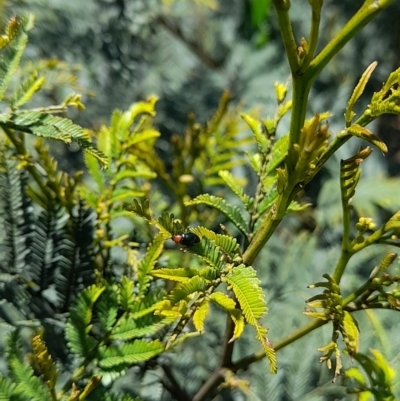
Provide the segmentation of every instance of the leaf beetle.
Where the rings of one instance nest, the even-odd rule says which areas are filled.
[[[196,234],[189,232],[185,233],[172,235],[172,239],[175,243],[188,247],[194,246],[195,244],[200,243],[200,239]]]

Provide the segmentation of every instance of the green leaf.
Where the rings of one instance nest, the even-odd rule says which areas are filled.
[[[374,394],[377,400],[379,399],[393,401],[397,398],[394,394],[394,383],[395,371],[381,353],[375,349],[370,349],[373,357],[360,353],[354,355],[354,359],[362,366],[369,379],[369,385],[362,386],[360,390],[368,390],[372,387],[374,390]],[[362,380],[360,379],[357,381],[362,384]]]
[[[207,283],[205,279],[197,276],[190,279],[189,281],[177,284],[173,290],[168,294],[168,298],[171,302],[171,303],[175,304],[182,300],[186,299],[190,295],[197,292],[203,292],[208,288]]]
[[[0,376],[0,400],[5,401],[17,401],[18,399],[18,391],[16,391],[17,384],[12,382],[10,379],[6,378],[7,377]]]
[[[268,360],[270,365],[270,372],[274,374],[277,373],[277,362],[276,353],[272,345],[266,335],[268,331],[264,328],[259,325],[258,324],[255,328],[257,333],[256,337],[260,342]]]
[[[90,324],[92,319],[93,307],[95,303],[105,289],[105,287],[97,287],[95,284],[82,291],[75,302],[74,306],[70,308],[70,316],[66,328],[65,335],[68,342],[68,345],[72,352],[83,357],[88,355],[95,345],[94,339],[88,335],[91,327]]]
[[[248,323],[255,327],[258,326],[258,321],[267,311],[265,296],[261,287],[260,282],[256,275],[256,271],[251,267],[247,267],[244,265],[240,265],[234,269],[225,276],[225,280],[232,289],[239,302],[239,303]]]
[[[118,307],[117,299],[118,297],[118,289],[116,285],[112,286],[110,284],[103,293],[96,305],[97,315],[100,325],[104,333],[108,333],[113,327],[117,319]]]
[[[22,84],[13,97],[10,102],[11,108],[17,108],[27,103],[36,92],[39,91],[45,82],[45,78],[41,77],[39,79],[35,70]]]
[[[251,209],[254,202],[254,199],[248,195],[243,192],[243,186],[238,181],[229,171],[225,170],[221,170],[218,174],[223,179],[225,183],[238,197],[240,199],[247,210]]]
[[[222,198],[207,194],[203,194],[198,196],[192,200],[184,202],[186,206],[202,204],[205,204],[213,207],[221,212],[234,223],[236,227],[246,235],[246,230],[247,224],[242,215],[239,209],[235,206],[229,204]]]
[[[244,330],[245,322],[244,316],[240,310],[236,308],[236,304],[234,300],[225,294],[220,292],[215,292],[210,295],[209,299],[218,306],[229,314],[235,325],[233,336],[230,340],[230,342],[235,340],[241,336]]]
[[[378,63],[375,61],[369,65],[365,71],[362,75],[351,96],[347,105],[345,113],[345,119],[347,126],[350,125],[355,115],[353,109],[355,104],[361,96],[370,78]]]
[[[166,238],[165,234],[159,232],[148,247],[145,255],[143,259],[139,262],[138,271],[139,294],[145,295],[144,294],[148,287],[151,277],[149,274],[153,269],[157,260],[161,253],[163,249]]]
[[[40,137],[62,141],[70,144],[72,140],[76,141],[84,150],[98,159],[103,165],[107,165],[108,161],[106,156],[100,151],[93,147],[89,134],[80,127],[67,118],[63,118],[42,112],[34,111],[17,111],[10,114],[4,114],[0,115],[0,126],[4,128],[14,129]]]
[[[270,0],[254,0],[250,3],[251,5],[251,20],[253,27],[257,27],[265,20],[269,13]]]
[[[138,200],[134,199],[132,204],[130,204],[126,206],[126,210],[130,211],[147,220],[147,221],[151,221],[152,219],[150,211],[149,203],[149,199],[141,199],[139,204]]]
[[[132,314],[128,314],[125,318],[121,319],[112,331],[110,335],[110,339],[117,340],[130,340],[136,338],[154,335],[167,325],[172,323],[176,319],[170,317],[162,318],[158,317],[160,316],[151,315],[138,319],[133,319]]]
[[[257,120],[246,114],[240,114],[243,119],[249,126],[253,132],[255,138],[260,152],[264,153],[268,151],[271,143],[268,137],[268,132],[266,126],[262,120]]]
[[[209,296],[210,301],[214,302],[214,303],[227,312],[229,312],[235,309],[236,305],[235,301],[231,298],[225,294],[220,292],[215,292]]]
[[[348,311],[344,311],[343,319],[341,323],[341,331],[349,353],[352,357],[354,354],[358,353],[359,347],[359,331],[357,322],[352,315]]]
[[[201,273],[197,268],[190,268],[163,268],[154,270],[149,273],[155,277],[165,279],[163,280],[168,280],[180,282],[186,282],[190,280],[190,278],[197,276]]]
[[[199,226],[195,228],[191,228],[190,231],[200,237],[200,238],[205,237],[209,239],[210,241],[214,241],[215,245],[221,249],[224,253],[233,257],[237,256],[235,255],[240,252],[239,248],[239,244],[238,244],[236,239],[227,235],[218,234],[204,227]]]
[[[146,192],[142,190],[136,189],[132,189],[127,187],[124,187],[120,188],[116,188],[112,193],[110,197],[107,201],[107,205],[111,205],[116,202],[125,202],[133,200],[133,198],[142,197],[146,195]]]
[[[230,342],[234,341],[240,337],[243,333],[245,325],[245,321],[244,316],[241,311],[241,310],[237,309],[233,309],[228,312],[235,325],[235,326],[232,338],[228,341]]]
[[[365,148],[357,153],[356,155],[348,159],[341,161],[341,166],[340,179],[342,199],[343,208],[348,208],[352,198],[355,193],[355,189],[358,183],[361,173],[359,165],[360,165],[362,161],[370,155],[372,151],[370,148]]]
[[[112,345],[108,347],[103,346],[99,350],[99,367],[109,369],[121,365],[127,366],[146,361],[158,355],[164,351],[164,345],[158,340],[153,341],[139,340],[132,341],[134,342],[123,344],[122,346]]]
[[[0,62],[0,100],[2,100],[12,77],[19,65],[20,60],[26,46],[28,38],[26,32],[33,26],[33,16],[29,15],[28,17],[22,18],[18,18],[15,16],[11,18],[6,29],[6,33],[8,33],[8,41],[1,51],[2,55]]]
[[[124,311],[129,311],[133,305],[135,300],[134,293],[134,284],[132,280],[128,277],[127,276],[123,276],[120,284],[118,298],[119,303]]]
[[[206,298],[202,303],[196,310],[193,316],[193,323],[197,331],[203,331],[204,329],[204,325],[205,319],[206,319],[209,312],[209,302]]]
[[[93,179],[97,185],[99,194],[100,193],[102,193],[104,189],[105,185],[105,178],[101,169],[97,158],[92,155],[88,153],[85,153],[84,156],[85,163],[88,168],[90,174]]]
[[[285,135],[276,141],[273,146],[271,151],[271,155],[267,165],[266,172],[267,175],[275,171],[278,166],[283,162],[287,154],[289,145],[289,135]]]
[[[121,181],[128,178],[136,178],[153,179],[157,177],[157,174],[153,172],[146,167],[141,165],[137,165],[134,169],[127,169],[119,170],[113,177],[112,183],[115,185]]]
[[[160,132],[154,129],[147,129],[139,133],[135,133],[131,134],[131,138],[130,138],[125,142],[123,146],[124,150],[128,149],[132,146],[136,145],[137,143],[152,139],[156,139],[156,138],[160,137]]]
[[[214,241],[210,241],[207,237],[202,237],[201,242],[187,249],[188,252],[195,254],[205,261],[210,266],[218,271],[221,271],[223,267],[224,254],[221,252],[219,247],[217,247]]]
[[[24,362],[20,362],[16,357],[13,357],[10,362],[11,373],[17,386],[15,390],[16,394],[23,394],[27,396],[30,401],[51,401],[50,392],[44,384],[39,378],[35,376],[32,367],[28,364]]]
[[[346,131],[350,134],[357,137],[367,141],[374,145],[382,151],[382,152],[387,153],[388,151],[387,145],[370,131],[370,130],[357,124],[353,124],[349,127],[348,127]]]
[[[184,232],[186,229],[182,224],[181,220],[175,219],[175,218],[174,214],[171,214],[167,212],[163,212],[161,216],[159,217],[157,221],[158,223],[158,227],[160,227],[165,230],[164,231],[173,235],[176,234]]]

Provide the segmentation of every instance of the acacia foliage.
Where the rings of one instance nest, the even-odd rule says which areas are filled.
[[[297,194],[319,171],[336,146],[356,136],[386,152],[386,145],[365,126],[383,113],[398,113],[399,70],[393,72],[356,121],[352,108],[364,89],[373,67],[368,68],[349,101],[345,116],[345,126],[332,141],[326,123],[327,113],[317,114],[303,123],[299,142],[293,144],[290,137],[274,138],[281,118],[291,110],[292,102],[287,99],[287,85],[276,84],[277,109],[274,118],[263,119],[245,114],[241,116],[253,134],[241,130],[237,111],[229,113],[229,95],[225,92],[215,113],[203,126],[190,120],[185,138],[175,138],[173,168],[169,169],[155,151],[155,142],[160,135],[154,125],[156,96],[134,104],[126,111],[114,111],[109,125],[103,125],[96,131],[84,130],[67,119],[52,116],[70,105],[82,108],[79,97],[71,95],[59,106],[37,110],[18,110],[40,86],[41,78],[32,78],[22,85],[0,123],[3,130],[1,185],[4,190],[1,203],[5,232],[2,245],[7,258],[4,263],[2,318],[11,326],[45,327],[44,336],[56,322],[55,336],[44,341],[40,334],[32,338],[33,366],[24,364],[18,332],[11,334],[7,350],[9,377],[1,377],[0,391],[10,399],[131,399],[140,392],[131,389],[132,396],[110,394],[104,389],[134,365],[144,376],[156,365],[172,383],[161,382],[171,392],[185,393],[172,379],[167,358],[186,345],[188,338],[208,332],[208,318],[219,313],[211,305],[218,307],[228,318],[225,346],[241,340],[250,325],[262,351],[249,357],[254,361],[267,356],[272,374],[277,372],[276,354],[263,320],[267,311],[266,293],[253,265],[252,250],[266,227],[276,228],[284,216],[304,211],[309,205]],[[398,246],[399,214],[394,212],[378,228],[370,216],[360,216],[354,225],[352,202],[361,173],[360,165],[372,152],[368,146],[341,163],[340,178],[343,230],[342,247],[333,273],[310,287],[324,289],[322,293],[308,299],[307,315],[316,319],[315,328],[331,322],[332,332],[330,341],[319,349],[329,367],[334,359],[336,379],[342,369],[342,351],[337,339],[342,336],[347,353],[361,363],[367,374],[364,378],[357,369],[348,370],[345,378],[357,381],[358,392],[377,397],[393,397],[393,372],[379,351],[372,351],[373,358],[359,352],[359,328],[352,312],[375,307],[398,310],[397,277],[386,272],[397,255],[389,252],[371,273],[370,277],[347,296],[342,295],[340,281],[350,257],[375,244]],[[82,181],[80,173],[73,177],[60,173],[42,138],[75,141],[84,149],[91,184]],[[3,87],[8,85],[10,71],[18,64],[30,18],[10,21],[5,36],[10,56],[3,71]],[[236,373],[250,364],[246,358],[233,362],[230,355],[222,353],[223,385],[247,392],[246,383],[237,379]],[[175,253],[166,248],[166,239],[189,232],[198,237],[200,241]],[[247,192],[235,174],[245,163],[249,165],[257,182],[255,190]],[[140,234],[125,232],[119,228],[120,222],[132,221]],[[30,154],[23,134],[39,137]],[[172,206],[156,188],[167,188],[177,205]],[[228,222],[221,234],[209,229],[219,220]],[[69,379],[60,385],[56,360]],[[220,196],[221,185],[232,192],[232,197]],[[199,195],[188,196],[197,187]]]

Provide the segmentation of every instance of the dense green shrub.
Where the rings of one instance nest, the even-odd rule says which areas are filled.
[[[356,117],[354,110],[377,64],[373,63],[364,71],[345,108],[344,123],[339,133],[330,132],[327,122],[330,114],[322,110],[307,120],[306,111],[310,87],[335,54],[391,0],[366,1],[360,9],[316,56],[322,0],[309,1],[312,12],[309,40],[295,41],[289,17],[289,1],[273,1],[292,74],[289,84],[275,83],[276,110],[265,118],[230,107],[231,94],[224,92],[214,115],[202,124],[189,114],[185,135],[172,137],[169,158],[158,156],[156,144],[160,134],[154,125],[157,97],[132,104],[126,111],[114,110],[109,124],[86,131],[62,115],[70,107],[84,110],[79,94],[70,94],[60,105],[29,109],[23,107],[46,82],[33,67],[22,66],[17,73],[33,18],[12,17],[1,38],[0,97],[2,101],[1,128],[0,215],[2,224],[0,307],[2,330],[9,333],[5,351],[6,368],[0,379],[0,398],[15,400],[91,400],[170,399],[184,400],[227,399],[327,399],[353,392],[360,399],[395,400],[394,371],[386,360],[398,349],[398,340],[388,345],[385,332],[395,326],[392,315],[373,309],[399,310],[398,276],[388,270],[398,256],[392,250],[399,245],[400,220],[398,179],[374,178],[357,187],[361,173],[360,164],[371,155],[372,148],[364,146],[335,166],[340,175],[325,182],[314,211],[305,196],[304,188],[353,136],[368,142],[384,154],[388,147],[366,127],[382,114],[400,114],[399,70],[393,71]],[[87,174],[60,171],[44,140],[76,141],[84,151]],[[289,134],[278,136],[281,119],[290,115]],[[304,229],[310,213],[319,221],[314,233]],[[324,355],[320,358],[333,372],[317,366],[316,348]],[[288,355],[286,346],[298,340],[303,342]],[[341,240],[328,248],[328,235]],[[313,333],[324,325],[323,339]],[[270,373],[258,361],[268,359]],[[300,301],[308,303],[303,317]],[[339,384],[327,384],[341,376]],[[275,354],[283,349],[282,360]]]

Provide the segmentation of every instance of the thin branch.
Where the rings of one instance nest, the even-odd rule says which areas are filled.
[[[216,60],[211,56],[196,42],[189,39],[185,37],[180,27],[162,15],[159,15],[155,20],[162,25],[171,33],[177,38],[181,40],[192,52],[198,56],[200,60],[204,62],[209,68],[215,69],[221,67],[226,57],[225,56],[218,60]]]
[[[192,401],[200,401],[204,400],[211,395],[220,384],[224,382],[226,370],[227,369],[219,368],[212,373],[212,374],[199,390],[193,398]]]
[[[164,363],[161,367],[166,377],[170,383],[170,385],[166,384],[168,383],[163,383],[165,388],[169,391],[175,400],[180,401],[188,401],[190,400],[190,396],[185,392],[178,382],[174,375],[170,366],[165,364]]]
[[[326,46],[311,63],[310,67],[306,73],[313,82],[315,78],[329,62],[347,43],[351,39],[369,22],[381,11],[395,1],[393,0],[366,0],[359,10],[357,12],[340,31]]]
[[[278,351],[283,348],[306,335],[316,329],[324,325],[330,321],[315,320],[310,323],[302,327],[289,335],[274,345],[274,350]],[[264,351],[258,351],[258,352],[243,358],[233,364],[231,368],[232,371],[236,372],[241,369],[246,369],[252,364],[263,359],[266,355]]]
[[[231,337],[232,338],[234,330],[234,324],[230,316],[228,314],[227,316],[227,320],[225,328],[225,333],[223,341],[221,357],[220,364],[220,368],[226,367],[229,368],[232,363],[232,359],[231,361],[234,345],[234,341],[230,342]]]

